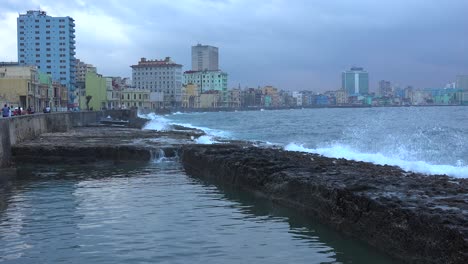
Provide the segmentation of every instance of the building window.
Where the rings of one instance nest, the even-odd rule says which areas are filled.
[[[50,22],[50,19],[47,19],[46,22]]]
[[[36,63],[40,63],[40,60],[36,60]]]
[[[35,37],[35,40],[39,40],[41,38],[39,37]]]
[[[24,31],[20,31],[19,34],[24,34]]]
[[[39,25],[36,25],[35,28],[39,28]]]
[[[39,31],[35,31],[35,34],[39,34],[40,32]]]
[[[48,37],[46,37],[46,40],[50,40],[51,39],[48,35]]]
[[[36,51],[40,51],[40,48],[36,48]]]
[[[50,25],[46,25],[46,28],[50,28]]]
[[[46,31],[46,34],[50,34],[50,31]]]

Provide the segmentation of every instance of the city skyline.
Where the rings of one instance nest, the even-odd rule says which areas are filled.
[[[16,19],[19,13],[40,8],[52,16],[70,16],[76,20],[76,57],[96,66],[103,75],[128,77],[132,74],[127,66],[142,57],[159,58],[169,56],[189,70],[191,64],[190,47],[199,43],[216,46],[222,50],[219,58],[223,71],[230,73],[229,87],[266,85],[270,84],[289,90],[310,90],[323,91],[340,89],[340,73],[354,65],[362,66],[370,73],[370,91],[375,92],[379,81],[383,79],[406,86],[411,85],[417,88],[442,87],[447,83],[455,81],[456,75],[468,74],[467,53],[463,51],[468,39],[462,32],[466,32],[468,20],[462,13],[468,6],[464,1],[452,1],[443,4],[427,1],[380,3],[361,1],[352,5],[341,1],[323,3],[272,1],[268,3],[251,3],[247,1],[179,1],[175,4],[168,1],[151,2],[142,0],[137,6],[130,6],[122,1],[113,1],[114,5],[84,1],[10,1],[0,6],[0,20],[5,26],[0,32],[4,36],[9,36],[0,46],[0,61],[18,61],[16,54]],[[204,18],[201,8],[194,8],[195,5],[217,10],[217,14]],[[197,23],[190,22],[196,18]]]

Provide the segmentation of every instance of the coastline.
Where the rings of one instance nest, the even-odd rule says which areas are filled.
[[[229,107],[207,108],[170,108],[148,109],[143,109],[139,110],[142,114],[154,113],[162,115],[169,114],[178,113],[176,112],[185,113],[213,112],[225,112],[248,111],[259,111],[263,110],[267,111],[274,110],[289,110],[312,109],[334,109],[363,108],[367,109],[372,108],[402,108],[415,107],[419,108],[430,107],[464,107],[468,106],[459,104],[457,105],[391,105],[383,106],[359,105],[322,105],[324,106],[317,105],[313,106],[279,107],[262,107],[258,106],[254,107]]]

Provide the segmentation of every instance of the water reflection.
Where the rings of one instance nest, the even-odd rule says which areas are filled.
[[[388,259],[351,240],[342,237],[305,217],[253,195],[225,186],[204,181],[186,176],[178,162],[167,162],[158,164],[137,163],[121,164],[103,163],[78,166],[24,166],[18,170],[18,177],[4,187],[2,200],[6,205],[0,215],[0,260],[15,263],[53,263],[61,261],[68,263],[152,263],[156,262],[173,263],[283,263],[389,263]]]

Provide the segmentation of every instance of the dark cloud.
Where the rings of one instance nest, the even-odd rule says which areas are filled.
[[[441,86],[455,78],[457,74],[468,73],[468,54],[465,50],[468,45],[468,15],[468,1],[462,0],[410,0],[379,1],[369,0],[354,1],[344,0],[327,1],[311,0],[279,0],[263,1],[235,0],[126,1],[122,0],[100,1],[78,0],[74,1],[38,0],[22,1],[7,0],[0,8],[0,20],[12,19],[11,14],[41,7],[52,15],[71,16],[76,19],[77,39],[77,56],[86,61],[95,64],[103,74],[129,76],[131,71],[128,66],[137,62],[140,57],[155,58],[172,57],[188,70],[190,66],[190,47],[198,42],[218,46],[220,50],[220,66],[229,73],[229,86],[253,86],[269,84],[288,89],[313,89],[319,91],[339,88],[341,71],[353,65],[363,66],[370,72],[372,88],[381,79],[387,79],[402,85],[413,85],[420,88]]]

